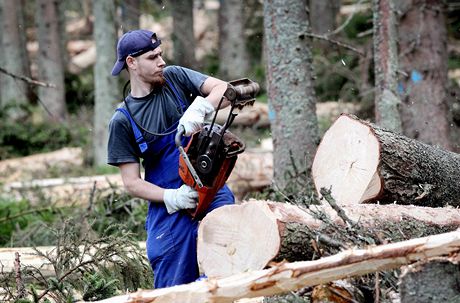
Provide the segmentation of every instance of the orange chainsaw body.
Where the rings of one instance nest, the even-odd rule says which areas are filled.
[[[179,174],[184,183],[195,189],[199,195],[197,207],[191,213],[192,217],[199,218],[207,209],[217,193],[224,185],[231,173],[235,165],[237,158],[237,154],[243,152],[245,147],[243,142],[227,130],[223,138],[223,149],[226,151],[220,151],[222,158],[215,163],[216,167],[207,174],[197,171],[201,178],[203,186],[199,186],[187,166],[183,157],[180,157],[179,164]],[[206,129],[205,129],[192,135],[192,136],[188,144],[184,149],[188,156],[192,165],[196,168],[199,164],[196,162],[198,161],[196,144],[200,141],[200,135],[202,136]]]
[[[229,82],[228,86],[216,109],[212,123],[206,125],[199,131],[193,134],[189,142],[185,148],[181,146],[181,138],[185,131],[183,127],[178,129],[176,134],[175,141],[180,153],[179,168],[179,174],[184,183],[195,189],[199,194],[198,203],[196,209],[190,212],[193,218],[198,219],[202,217],[218,191],[222,188],[230,175],[235,165],[238,154],[243,152],[245,148],[245,144],[236,136],[227,130],[232,123],[237,114],[233,113],[234,108],[241,109],[246,106],[254,104],[255,96],[259,91],[259,85],[248,79],[240,79]],[[221,107],[224,98],[231,102],[231,108],[226,123],[222,126],[215,124],[217,113]]]

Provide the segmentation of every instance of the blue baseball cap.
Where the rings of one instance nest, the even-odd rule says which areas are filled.
[[[125,66],[125,61],[128,56],[136,57],[141,55],[156,48],[161,44],[161,40],[157,38],[156,33],[146,30],[134,30],[126,33],[122,35],[118,41],[117,48],[117,60],[112,70],[112,75],[114,76],[118,75],[122,71]]]

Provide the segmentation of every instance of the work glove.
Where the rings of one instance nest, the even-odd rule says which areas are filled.
[[[189,186],[184,184],[180,188],[176,189],[165,189],[164,192],[163,199],[167,210],[170,215],[177,211],[181,209],[192,209],[196,207],[198,200],[198,192]]]
[[[198,96],[195,99],[182,116],[179,121],[178,128],[179,129],[183,127],[185,132],[184,135],[189,136],[195,132],[201,129],[205,119],[209,119],[214,112],[214,108],[204,97]]]

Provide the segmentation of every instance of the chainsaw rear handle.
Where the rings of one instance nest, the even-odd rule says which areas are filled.
[[[185,129],[183,125],[179,125],[177,132],[175,136],[175,143],[177,148],[181,147],[182,145],[182,137],[185,133]]]

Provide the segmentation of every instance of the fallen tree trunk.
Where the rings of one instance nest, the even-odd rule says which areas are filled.
[[[68,205],[72,203],[81,204],[88,202],[94,190],[98,190],[99,194],[111,193],[116,189],[123,190],[123,183],[120,174],[112,174],[110,175],[88,176],[69,178],[56,178],[9,182],[3,186],[3,193],[8,194],[14,198],[18,199],[25,198],[33,202],[37,199],[46,198],[52,203],[59,205],[64,204]],[[239,156],[234,169],[227,182],[239,202],[249,192],[259,191],[266,187],[271,185],[273,173],[273,156],[271,151],[249,149]],[[36,162],[39,162],[43,164],[36,164],[35,168],[40,169],[50,163],[48,159],[54,155],[59,159],[65,159],[53,153],[51,154],[45,154],[34,158]],[[15,167],[22,176],[19,167],[22,160],[17,159],[14,165],[8,165],[10,168]],[[61,164],[61,168],[71,164],[63,160]],[[34,167],[29,167],[30,171],[36,174]],[[29,160],[25,159],[26,166]],[[1,162],[0,163],[0,170],[2,169]],[[36,191],[40,192],[39,196]]]
[[[317,150],[312,167],[312,174],[318,194],[322,188],[330,189],[333,197],[339,205],[345,205],[369,202],[404,204],[413,204],[423,206],[439,207],[449,205],[456,207],[460,206],[460,155],[440,149],[386,130],[350,115],[341,115],[325,134]]]
[[[95,302],[106,303],[151,302],[180,302],[184,303],[193,302],[232,302],[237,299],[250,297],[269,296],[323,283],[382,270],[394,269],[406,264],[410,264],[417,261],[439,256],[444,256],[459,252],[460,242],[460,231],[448,233],[396,243],[361,249],[353,249],[328,257],[323,258],[319,260],[277,264],[269,269],[238,274],[230,277],[219,279],[211,279],[173,287],[154,290],[142,290],[126,295],[115,297]]]
[[[40,172],[45,172],[49,169],[54,168],[62,168],[72,166],[79,166],[83,165],[83,153],[81,148],[64,148],[53,152],[33,155],[25,157],[4,160],[0,162],[0,183],[6,183],[21,180],[31,180],[40,176]]]
[[[346,248],[387,241],[393,242],[455,230],[460,226],[460,209],[440,209],[411,206],[389,205],[356,205],[342,208],[350,221],[359,222],[359,227],[350,227],[328,206],[312,207],[308,210],[284,203],[256,201],[250,201],[241,205],[226,206],[215,210],[206,216],[201,222],[198,233],[198,259],[201,270],[209,277],[223,277],[246,271],[263,269],[272,261],[288,260],[289,262],[312,259],[314,255],[331,254]],[[373,240],[374,234],[381,239]],[[319,217],[328,218],[320,221]]]
[[[403,268],[402,273],[399,278],[399,286],[401,299],[401,303],[433,303],[460,302],[460,290],[459,286],[460,276],[460,271],[458,263],[445,258],[446,259],[436,259],[429,262],[420,262]]]
[[[267,127],[270,125],[268,104],[257,102],[252,107],[244,107],[237,115],[232,125],[236,126],[259,127]],[[357,104],[332,101],[322,102],[316,104],[316,113],[319,119],[323,119],[332,122],[333,119],[342,113],[349,113],[353,114],[359,112],[359,107]],[[228,116],[230,110],[230,106],[219,111],[217,117],[216,122],[219,124],[224,124]]]

